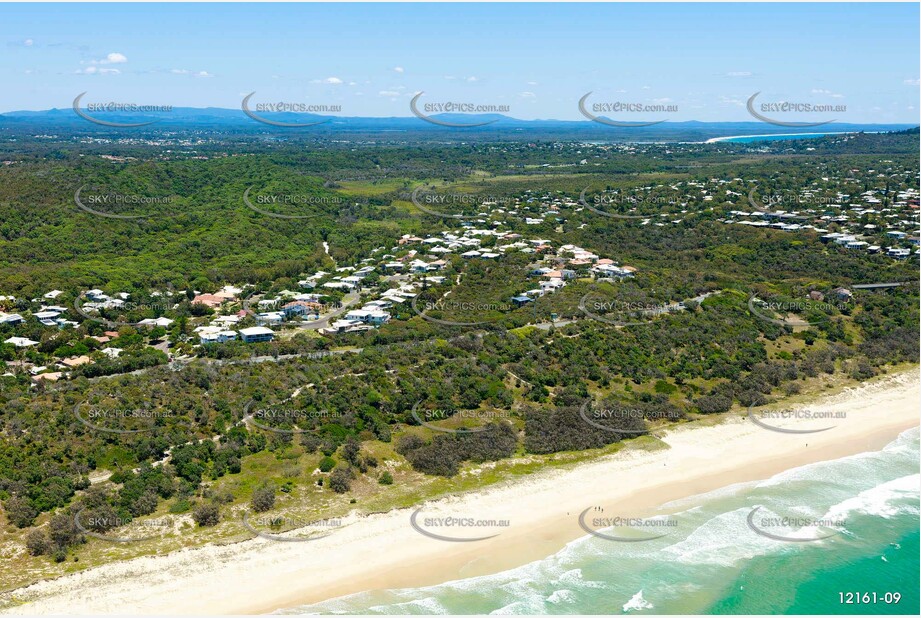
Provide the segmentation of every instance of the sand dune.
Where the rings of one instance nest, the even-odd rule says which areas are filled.
[[[627,516],[657,514],[659,505],[741,482],[766,478],[789,468],[880,448],[902,431],[918,424],[921,391],[916,370],[875,381],[808,405],[810,410],[826,415],[821,419],[785,418],[758,419],[763,423],[790,430],[833,428],[813,434],[781,433],[739,416],[718,425],[702,427],[685,426],[661,433],[668,449],[647,452],[635,451],[602,458],[567,470],[550,470],[489,489],[425,504],[415,523],[427,533],[458,538],[496,535],[476,542],[451,542],[425,536],[410,525],[411,509],[366,517],[351,516],[331,535],[309,542],[286,543],[261,538],[230,546],[212,546],[112,564],[21,589],[13,597],[22,603],[8,612],[87,614],[119,613],[198,614],[262,613],[373,588],[414,587],[499,571],[550,555],[566,543],[585,534],[578,524],[578,513],[592,506],[604,506],[607,512]],[[505,526],[437,526],[435,519],[450,516],[509,523]]]

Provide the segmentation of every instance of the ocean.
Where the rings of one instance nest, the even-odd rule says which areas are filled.
[[[919,614],[919,432],[917,428],[905,432],[883,449],[793,469],[763,481],[741,484],[664,506],[663,511],[678,524],[660,538],[642,543],[623,543],[590,536],[576,540],[556,554],[509,571],[429,587],[365,592],[279,612],[285,614],[870,614]],[[774,521],[779,517],[797,517],[797,521]]]
[[[745,136],[738,136],[723,138],[719,138],[712,141],[717,142],[748,143],[767,141],[776,141],[800,139],[813,139],[823,137],[830,135],[839,135],[846,134],[846,132],[833,132],[829,133],[810,133],[788,134],[759,135]]]

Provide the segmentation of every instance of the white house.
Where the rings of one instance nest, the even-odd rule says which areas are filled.
[[[239,331],[242,341],[246,343],[250,343],[271,341],[274,336],[274,331],[268,328],[259,326],[242,329]]]
[[[4,341],[4,343],[11,344],[18,348],[29,347],[33,346],[38,345],[39,342],[30,340],[26,338],[20,337],[11,337]]]

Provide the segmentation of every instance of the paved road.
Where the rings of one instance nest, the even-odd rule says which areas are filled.
[[[342,307],[331,313],[317,320],[301,324],[298,328],[302,330],[314,331],[328,326],[331,320],[345,313],[360,300],[360,295],[356,292],[350,292],[342,297]]]

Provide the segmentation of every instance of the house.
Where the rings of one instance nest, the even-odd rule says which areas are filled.
[[[320,309],[320,303],[301,301],[293,301],[284,305],[282,308],[283,313],[288,317],[296,315],[304,316],[305,315],[319,315]]]
[[[524,295],[517,296],[511,297],[511,301],[516,307],[520,308],[528,303],[533,302],[533,299],[528,296]]]
[[[362,330],[368,330],[372,327],[358,320],[346,319],[334,321],[329,327],[320,330],[321,333],[326,334],[335,334],[347,332],[352,332]]]
[[[64,365],[68,368],[73,368],[85,364],[90,363],[91,359],[85,355],[75,357],[62,360],[60,364]]]
[[[192,304],[201,304],[212,309],[220,307],[221,305],[227,298],[213,294],[199,294],[192,299]]]
[[[24,323],[24,318],[20,315],[15,313],[11,314],[0,312],[0,324],[5,324],[16,325]]]
[[[158,318],[150,318],[142,320],[137,324],[142,326],[161,327],[165,328],[170,326],[174,321],[174,320],[164,317],[160,317]]]
[[[285,312],[264,312],[262,313],[258,313],[255,317],[257,323],[261,325],[267,324],[276,325],[280,324],[285,321]]]
[[[64,292],[55,289],[43,295],[44,298],[49,299],[55,299]]]
[[[38,345],[39,342],[30,340],[26,338],[20,337],[10,337],[3,342],[6,343],[11,344],[18,348],[29,347],[33,346]]]
[[[390,315],[388,313],[374,309],[361,309],[349,311],[344,318],[348,321],[355,321],[367,324],[378,326],[386,322],[390,319]]]
[[[840,288],[835,288],[832,292],[837,298],[846,302],[851,300],[852,294],[850,290],[844,288],[838,287]]]
[[[888,247],[887,250],[886,255],[894,258],[901,259],[908,258],[912,252],[909,248],[904,248]]]
[[[565,286],[565,282],[561,279],[552,279],[548,281],[543,281],[539,284],[541,289],[545,292],[555,292],[561,289]]]
[[[272,341],[275,332],[268,328],[259,326],[241,329],[239,332],[243,343],[251,343]]]
[[[120,348],[105,348],[100,351],[107,356],[112,359],[116,358],[124,351]]]
[[[200,343],[202,344],[223,343],[237,339],[237,333],[232,330],[221,330],[217,331],[208,331],[199,333]]]

